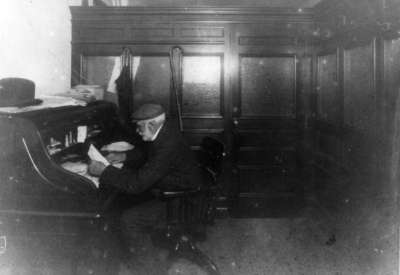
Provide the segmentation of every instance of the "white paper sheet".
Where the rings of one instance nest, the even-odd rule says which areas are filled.
[[[105,145],[101,148],[102,151],[117,152],[124,152],[130,150],[131,150],[135,147],[133,145],[127,142],[123,141],[118,141],[120,142],[115,142]]]
[[[88,151],[88,156],[89,156],[91,160],[102,162],[103,164],[107,166],[110,165],[110,164],[106,158],[100,153],[96,147],[91,144]]]
[[[85,142],[87,135],[87,126],[78,126],[77,129],[77,141],[78,143],[82,143]]]

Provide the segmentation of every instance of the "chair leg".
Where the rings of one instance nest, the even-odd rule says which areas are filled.
[[[175,258],[183,258],[188,260],[196,264],[206,271],[211,275],[221,275],[215,263],[203,252],[198,248],[190,238],[186,236],[182,236],[176,245],[169,257],[171,261]]]

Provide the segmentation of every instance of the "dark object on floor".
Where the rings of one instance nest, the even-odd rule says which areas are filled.
[[[328,240],[327,239],[326,245],[330,246],[334,244],[336,241],[336,239],[335,234],[332,234]]]

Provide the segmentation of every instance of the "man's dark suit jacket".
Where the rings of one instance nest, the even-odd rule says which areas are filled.
[[[171,121],[164,124],[157,137],[153,142],[147,142],[146,159],[145,163],[137,169],[128,168],[119,169],[109,165],[103,172],[100,177],[100,183],[106,185],[111,185],[128,193],[135,194],[141,193],[151,188],[156,187],[166,189],[199,187],[203,184],[204,178],[203,174],[195,159],[194,154],[173,122]],[[134,149],[132,154],[135,154]],[[128,159],[132,157],[128,156]]]

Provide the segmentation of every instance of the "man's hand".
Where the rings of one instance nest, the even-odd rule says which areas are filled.
[[[94,176],[100,176],[106,167],[103,163],[96,161],[91,161],[88,167],[88,173]]]
[[[124,162],[126,159],[126,153],[122,152],[112,152],[107,155],[106,158],[109,162],[113,164],[113,163],[117,163]]]

